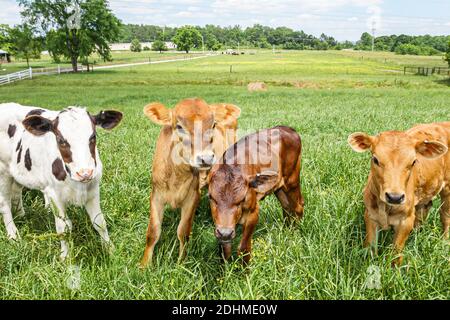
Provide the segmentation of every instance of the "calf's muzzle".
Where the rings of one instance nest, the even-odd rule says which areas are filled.
[[[236,234],[235,233],[235,229],[233,228],[224,228],[218,227],[217,229],[216,227],[215,235],[218,240],[223,243],[231,242],[234,238]]]
[[[391,193],[387,193],[389,192],[385,193],[386,200],[389,204],[393,204],[397,205],[402,204],[405,200],[405,194]]]

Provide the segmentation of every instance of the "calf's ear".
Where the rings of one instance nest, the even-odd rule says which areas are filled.
[[[274,171],[264,171],[260,173],[252,176],[248,177],[249,185],[250,187],[256,190],[256,192],[260,194],[264,194],[268,192],[274,188],[278,182],[278,177],[279,179],[278,173]]]
[[[216,104],[210,105],[210,107],[214,114],[214,115],[215,122],[225,126],[233,124],[239,117],[241,113],[241,109],[235,105],[231,104],[221,103],[220,104]]]
[[[102,127],[104,129],[110,130],[114,128],[119,124],[123,117],[123,115],[121,112],[113,110],[104,110],[106,111],[102,111],[98,114],[93,117],[95,125]]]
[[[372,146],[373,141],[372,137],[365,133],[359,132],[358,132],[351,134],[348,138],[348,142],[352,149],[356,152],[364,152],[370,150]]]
[[[52,131],[53,129],[53,122],[50,120],[41,116],[35,115],[31,116],[29,116],[25,118],[22,122],[22,123],[26,130],[33,134],[37,136],[41,136],[48,132]]]
[[[416,152],[427,158],[434,159],[439,157],[442,156],[447,153],[448,149],[448,147],[442,143],[437,141],[430,141],[427,140],[419,142],[416,145]]]
[[[146,116],[153,122],[160,125],[172,125],[172,114],[171,110],[167,108],[162,104],[158,102],[154,102],[145,106],[143,111]]]

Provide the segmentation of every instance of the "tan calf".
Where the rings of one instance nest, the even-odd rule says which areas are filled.
[[[145,267],[152,259],[154,248],[161,234],[161,225],[163,218],[164,207],[167,203],[173,208],[181,208],[181,219],[177,231],[178,238],[180,242],[179,258],[183,258],[185,242],[190,236],[194,215],[200,199],[201,177],[206,175],[216,159],[220,157],[229,144],[235,141],[235,132],[240,111],[238,107],[229,104],[209,105],[202,99],[187,99],[180,102],[172,110],[159,103],[148,104],[144,109],[144,114],[153,122],[163,126],[157,141],[152,170],[152,182],[153,188],[150,198],[150,219],[146,239],[146,246],[140,267]]]
[[[370,151],[372,153],[371,168],[367,184],[364,191],[366,234],[365,247],[374,244],[378,226],[382,229],[394,228],[394,248],[400,256],[393,262],[400,265],[403,259],[401,253],[412,229],[424,221],[432,204],[432,199],[439,194],[442,200],[441,213],[441,219],[443,227],[444,237],[448,238],[450,219],[450,153],[448,149],[450,142],[450,121],[445,123],[425,124],[416,126],[404,132],[396,131],[383,132],[376,136],[370,136],[364,133],[355,133],[349,136],[349,143],[356,152]]]

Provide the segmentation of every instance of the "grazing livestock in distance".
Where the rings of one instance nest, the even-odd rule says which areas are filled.
[[[403,259],[401,253],[412,229],[425,220],[432,203],[433,198],[440,194],[442,203],[440,214],[443,227],[444,237],[448,238],[450,218],[450,153],[448,149],[450,142],[450,122],[426,124],[416,126],[406,131],[391,131],[383,132],[374,137],[364,133],[355,133],[349,136],[349,143],[355,152],[372,152],[371,168],[364,192],[366,235],[365,246],[375,245],[377,228],[386,229],[394,227],[394,247],[398,255],[393,264],[401,264]]]
[[[231,243],[236,234],[236,224],[243,225],[242,239],[239,248],[239,253],[244,255],[244,262],[249,262],[251,250],[251,241],[259,216],[259,208],[258,201],[274,191],[283,208],[286,218],[302,218],[304,202],[301,192],[300,182],[301,158],[302,145],[300,137],[293,128],[280,126],[254,133],[243,138],[227,149],[221,160],[213,166],[209,175],[209,194],[212,214],[216,229],[215,234],[221,245],[223,252],[223,258],[228,259],[231,255]]]
[[[248,84],[247,88],[249,92],[260,91],[267,91],[267,85],[263,82],[252,82]]]
[[[85,207],[94,226],[105,244],[109,245],[110,241],[105,220],[100,207],[99,185],[102,173],[102,165],[96,144],[96,126],[109,130],[118,125],[122,118],[122,114],[117,111],[103,111],[96,115],[90,115],[84,108],[70,107],[62,111],[51,111],[33,107],[28,107],[13,103],[0,104],[0,209],[9,239],[17,239],[19,235],[13,220],[11,209],[15,207],[19,207],[19,213],[23,213],[22,200],[22,187],[43,191],[46,207],[51,206],[54,215],[57,234],[61,236],[66,232],[66,227],[71,231],[72,225],[65,213],[66,207],[69,203]],[[65,240],[61,237],[61,258],[64,259],[68,253],[68,247]]]
[[[207,173],[213,164],[223,153],[230,143],[234,143],[236,134],[237,120],[240,114],[240,109],[234,105],[226,104],[209,105],[202,99],[195,98],[182,100],[172,110],[159,103],[148,104],[144,109],[144,114],[153,122],[163,126],[157,141],[152,170],[152,190],[150,198],[150,216],[146,239],[146,245],[143,257],[141,261],[141,267],[145,267],[152,259],[154,248],[160,237],[164,210],[164,206],[168,204],[173,208],[181,208],[181,218],[177,231],[177,235],[180,242],[179,258],[183,258],[185,242],[190,236],[194,216],[200,197],[201,180],[205,180]]]

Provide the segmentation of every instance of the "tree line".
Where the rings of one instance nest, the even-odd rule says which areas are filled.
[[[199,26],[194,27],[203,38],[208,50],[220,48],[231,48],[235,49],[239,47],[270,48],[274,46],[281,49],[312,50],[343,49],[352,48],[356,50],[372,50],[372,36],[365,31],[357,42],[345,41],[339,42],[332,37],[322,33],[318,38],[303,31],[298,31],[285,27],[274,28],[257,24],[251,27],[243,28],[239,26],[222,27],[213,25]],[[441,54],[447,50],[450,39],[450,35],[444,36],[432,36],[428,35],[414,36],[401,34],[375,37],[373,42],[375,51],[388,51],[400,54],[427,55]],[[134,41],[151,42],[159,40],[172,42],[180,28],[164,27],[149,25],[126,24],[121,27],[119,42],[129,42]]]

